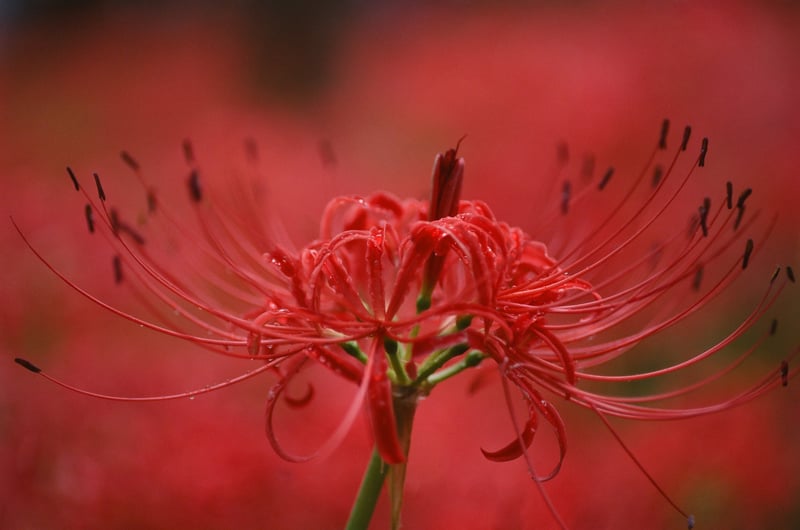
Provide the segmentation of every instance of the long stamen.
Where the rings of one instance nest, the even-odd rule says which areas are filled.
[[[643,341],[663,334],[706,308],[741,276],[749,273],[776,221],[756,213],[744,217],[753,191],[746,187],[735,199],[730,181],[724,192],[695,202],[688,235],[682,221],[665,235],[658,233],[696,169],[707,166],[708,138],[702,138],[697,156],[682,175],[676,169],[692,135],[687,126],[674,153],[665,153],[670,125],[666,119],[644,167],[620,193],[621,201],[596,219],[579,215],[612,192],[624,178],[611,167],[594,182],[595,158],[585,157],[579,172],[567,174],[570,157],[566,144],[558,145],[554,177],[548,183],[554,198],[549,214],[541,217],[536,238],[497,219],[485,203],[461,199],[465,160],[458,156],[459,144],[435,157],[430,201],[401,200],[384,193],[334,198],[323,212],[318,237],[303,246],[292,243],[266,210],[255,183],[237,178],[224,184],[230,200],[219,200],[212,174],[201,170],[191,143],[184,142],[185,173],[182,203],[193,215],[186,216],[159,206],[137,160],[124,151],[119,155],[147,195],[147,215],[137,223],[109,203],[99,175],[93,173],[96,195],[83,188],[70,167],[66,172],[86,203],[83,217],[89,231],[109,243],[114,281],[139,302],[146,317],[118,309],[77,285],[44,258],[13,224],[35,256],[74,290],[100,306],[136,324],[223,355],[258,362],[258,368],[214,385],[176,394],[130,398],[85,391],[51,376],[26,359],[14,359],[21,367],[73,392],[116,401],[153,401],[193,397],[272,370],[280,377],[268,394],[265,414],[267,438],[281,457],[299,462],[337,448],[361,412],[366,410],[376,450],[384,462],[405,466],[410,426],[395,418],[398,399],[416,400],[455,375],[472,370],[480,379],[491,361],[498,366],[515,437],[509,445],[483,455],[501,461],[522,457],[555,522],[565,525],[541,484],[558,474],[566,454],[566,427],[550,398],[559,397],[592,410],[661,495],[693,526],[693,517],[680,510],[611,427],[610,416],[647,420],[665,420],[697,416],[728,409],[790,382],[800,371],[795,362],[799,349],[751,383],[712,404],[691,405],[690,399],[758,354],[777,332],[777,318],[764,327],[759,325],[788,284],[796,282],[792,267],[777,268],[760,299],[726,334],[703,349],[630,374],[606,371],[609,362],[632,352]],[[272,424],[276,402],[281,395],[290,406],[302,406],[315,395],[312,385],[299,397],[286,396],[286,387],[306,364],[320,364],[356,387],[355,396],[338,425],[311,455],[294,455],[280,445]],[[551,429],[559,445],[559,460],[546,475],[536,473],[528,450],[541,426]],[[627,381],[665,379],[678,372],[689,376],[671,387],[634,396],[585,389]],[[739,354],[711,373],[703,373],[700,364],[732,346],[746,343]],[[510,386],[518,388],[529,408],[524,426],[513,415]],[[259,161],[254,144],[245,143],[250,179]],[[394,500],[399,499],[404,467],[395,467]],[[671,407],[660,402],[686,399]],[[400,503],[392,504],[397,522]]]
[[[53,383],[73,392],[90,397],[113,401],[140,402],[164,401],[180,399],[190,399],[196,396],[222,389],[237,383],[251,378],[273,368],[275,363],[267,363],[246,373],[219,383],[208,385],[198,389],[179,393],[153,396],[133,397],[104,394],[90,391],[76,387],[50,375],[37,366],[22,358],[15,358],[14,361],[28,370],[43,377]]]
[[[602,412],[592,405],[592,409],[611,433],[629,457],[645,476],[648,480],[668,503],[686,519],[690,521],[689,526],[692,527],[693,516],[689,515],[682,509],[678,505],[655,480],[640,461],[623,441],[619,435]]]

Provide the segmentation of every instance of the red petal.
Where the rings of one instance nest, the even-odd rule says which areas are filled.
[[[386,312],[387,319],[393,318],[411,289],[411,283],[414,279],[419,269],[431,253],[437,241],[439,230],[435,226],[428,224],[421,224],[409,235],[410,248],[404,250],[404,258],[397,272],[395,283]]]
[[[363,371],[362,366],[349,361],[349,358],[342,358],[332,353],[325,348],[317,346],[311,346],[306,349],[307,355],[335,373],[359,385],[363,376]]]
[[[391,464],[397,464],[405,461],[405,455],[399,441],[393,405],[391,382],[386,375],[388,367],[386,357],[382,351],[383,337],[375,337],[371,354],[375,356],[373,363],[367,390],[367,411],[376,447],[384,462]]]
[[[497,462],[501,462],[513,460],[523,455],[525,450],[530,446],[535,436],[538,420],[536,409],[533,405],[529,405],[529,418],[521,432],[519,437],[514,439],[504,447],[496,451],[489,452],[481,448],[482,452],[487,459]]]
[[[374,315],[380,320],[384,320],[386,315],[385,310],[385,290],[383,280],[383,273],[382,262],[384,250],[384,237],[383,230],[377,227],[373,227],[370,231],[370,237],[367,241],[367,250],[366,254],[367,268],[367,274],[369,285],[368,289],[369,293],[370,301]]]
[[[576,381],[575,367],[575,363],[569,353],[561,342],[554,334],[547,330],[534,325],[530,327],[531,331],[537,335],[559,358],[564,367],[566,379],[570,385],[574,385]]]

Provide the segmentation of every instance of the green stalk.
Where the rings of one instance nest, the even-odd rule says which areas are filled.
[[[392,516],[392,530],[396,530],[400,528],[405,478],[409,453],[412,427],[418,399],[418,394],[414,392],[403,395],[405,389],[401,388],[399,396],[396,392],[393,401],[393,405],[396,421],[399,441],[406,459],[403,463],[392,465],[390,471],[389,494]]]
[[[427,378],[427,382],[432,386],[434,386],[449,378],[454,376],[468,368],[474,367],[481,363],[481,361],[487,357],[486,355],[479,351],[473,349],[463,360],[435,373]]]
[[[432,354],[427,358],[423,362],[418,369],[417,377],[413,383],[418,385],[425,381],[431,375],[448,361],[454,357],[462,354],[470,348],[467,343],[457,345],[447,349]]]
[[[378,500],[389,466],[384,463],[379,454],[376,447],[373,451],[356,498],[351,511],[349,519],[346,526],[346,530],[367,530]]]
[[[407,387],[401,387],[394,392],[393,403],[399,440],[407,462],[390,466],[384,463],[376,448],[374,448],[346,526],[346,530],[367,530],[379,498],[386,475],[390,474],[389,492],[392,514],[392,529],[399,529],[402,505],[404,484],[413,420],[418,398],[417,393]]]

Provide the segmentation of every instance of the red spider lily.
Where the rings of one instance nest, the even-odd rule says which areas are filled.
[[[791,267],[778,268],[765,284],[763,296],[736,327],[704,349],[662,361],[663,367],[618,375],[606,374],[616,359],[633,355],[644,340],[663,334],[704,309],[746,271],[774,223],[756,231],[759,215],[746,216],[750,188],[735,194],[730,183],[717,199],[703,198],[690,220],[688,233],[683,225],[663,236],[657,228],[692,175],[706,164],[707,138],[685,172],[675,169],[691,138],[688,126],[674,155],[667,153],[667,121],[646,165],[608,215],[583,231],[573,225],[557,252],[521,229],[499,221],[484,202],[460,200],[465,165],[456,148],[435,157],[431,201],[401,200],[383,191],[366,197],[335,197],[323,212],[319,237],[298,250],[285,241],[278,223],[262,223],[258,189],[241,180],[231,187],[232,201],[207,193],[191,145],[185,145],[188,195],[197,217],[197,231],[162,207],[136,161],[124,152],[122,158],[143,184],[148,204],[147,232],[141,231],[109,206],[99,177],[95,175],[96,199],[69,170],[69,177],[86,200],[85,219],[90,232],[100,232],[116,252],[113,263],[116,280],[127,283],[152,316],[145,318],[115,308],[73,283],[31,247],[54,273],[93,302],[141,325],[227,356],[259,362],[241,376],[194,391],[156,397],[130,398],[97,394],[63,383],[22,358],[16,362],[60,385],[96,397],[134,401],[184,398],[219,389],[270,370],[279,376],[266,401],[267,436],[277,453],[288,460],[301,461],[335,449],[364,408],[382,461],[395,467],[393,498],[400,498],[414,406],[438,384],[466,370],[475,374],[477,386],[486,375],[499,372],[516,436],[507,445],[483,455],[496,462],[524,457],[530,473],[559,523],[564,526],[540,485],[558,474],[567,450],[566,426],[551,398],[572,401],[595,412],[665,498],[692,522],[650,477],[608,423],[607,416],[649,420],[688,418],[735,407],[787,382],[799,371],[784,360],[747,385],[711,402],[691,398],[744,363],[775,332],[776,323],[750,334],[794,276]],[[335,432],[311,455],[293,455],[280,445],[271,423],[279,396],[300,407],[313,398],[313,388],[299,398],[286,396],[285,388],[309,362],[317,362],[357,386],[356,395]],[[587,203],[602,196],[614,175],[610,169],[594,184],[586,174],[576,184],[564,178],[557,206],[540,218],[544,234]],[[543,426],[554,431],[560,454],[552,470],[540,475],[527,453]],[[658,379],[675,374],[689,374],[672,388],[629,396],[616,395],[616,383]],[[701,373],[706,361],[739,341],[747,343],[741,355],[709,374]],[[528,409],[526,422],[519,424],[512,410],[511,385],[518,389]],[[660,239],[646,246],[653,233]]]

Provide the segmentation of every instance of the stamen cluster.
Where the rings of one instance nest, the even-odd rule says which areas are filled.
[[[652,420],[683,418],[710,413],[740,404],[786,382],[798,372],[785,360],[744,388],[711,403],[664,405],[669,399],[687,396],[729,373],[757,351],[777,326],[775,322],[750,340],[737,358],[708,376],[689,378],[668,390],[627,398],[602,391],[603,385],[649,379],[688,370],[739,341],[765,315],[794,274],[791,267],[778,268],[766,284],[764,294],[741,323],[711,345],[660,368],[611,376],[604,369],[651,337],[662,334],[701,311],[746,271],[771,227],[762,230],[761,239],[744,239],[743,232],[755,229],[755,217],[744,216],[750,189],[743,190],[735,201],[731,183],[717,201],[704,197],[691,219],[688,235],[682,227],[642,252],[640,243],[673,203],[695,170],[705,165],[709,141],[704,138],[694,163],[683,177],[675,175],[675,164],[691,138],[687,127],[679,148],[665,166],[655,161],[666,148],[668,125],[665,121],[656,149],[619,204],[608,208],[607,216],[552,255],[544,241],[499,220],[483,201],[460,199],[465,164],[455,148],[435,157],[431,200],[401,200],[386,192],[333,198],[324,211],[318,237],[299,249],[277,244],[277,235],[257,229],[248,215],[259,210],[247,193],[235,212],[204,192],[198,164],[188,143],[185,152],[191,170],[186,184],[203,238],[193,241],[185,262],[153,247],[139,231],[108,205],[98,176],[96,199],[84,189],[70,169],[70,178],[86,199],[85,217],[90,231],[102,233],[114,249],[115,280],[128,283],[154,316],[145,318],[121,311],[76,286],[33,250],[55,273],[91,300],[139,324],[228,356],[260,361],[258,367],[234,379],[193,392],[144,399],[168,399],[204,393],[271,370],[280,378],[269,394],[267,408],[268,438],[286,459],[303,460],[280,447],[272,427],[272,410],[289,382],[309,362],[319,363],[357,386],[356,397],[336,432],[319,450],[335,448],[363,407],[370,420],[377,449],[386,464],[402,463],[406,457],[394,411],[398,402],[426,395],[438,384],[466,370],[482,378],[497,372],[511,406],[509,388],[519,389],[529,414],[521,426],[512,418],[516,436],[505,447],[483,453],[496,462],[524,456],[537,483],[557,475],[566,451],[566,427],[551,399],[555,396],[592,409],[610,429],[607,416]],[[571,216],[610,184],[613,168],[594,184],[574,192],[573,182],[564,179],[559,203],[544,220],[549,226]],[[554,431],[560,448],[560,459],[548,474],[536,474],[526,451],[543,424]],[[192,232],[159,205],[154,190],[143,179],[138,163],[125,152],[122,158],[144,184],[152,225],[173,236]],[[616,218],[642,188],[647,196],[623,219]],[[23,366],[69,388],[28,361],[17,359]],[[703,272],[713,264],[716,277],[706,279]]]

